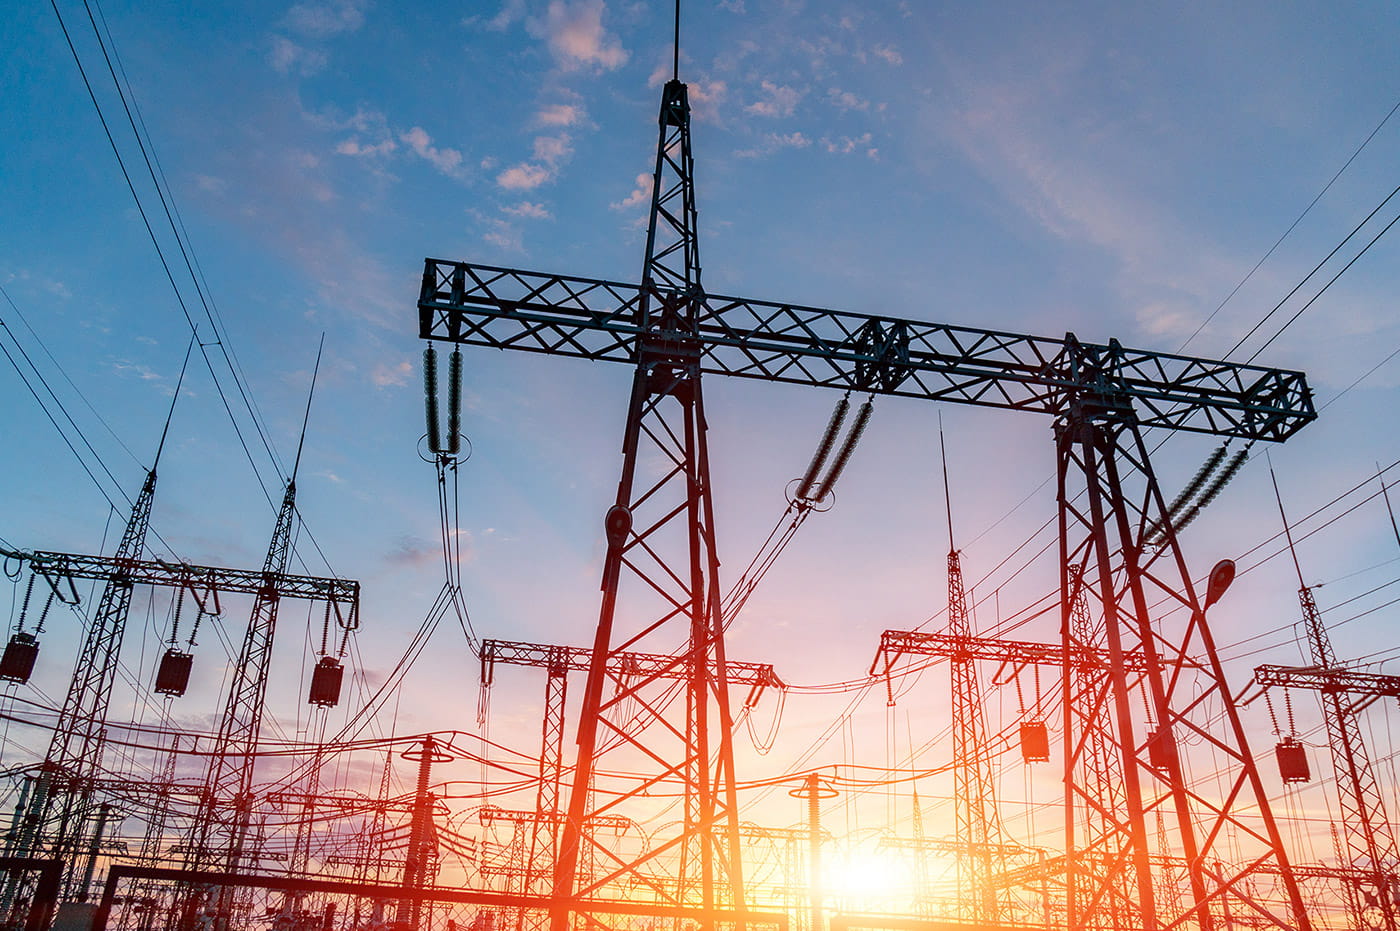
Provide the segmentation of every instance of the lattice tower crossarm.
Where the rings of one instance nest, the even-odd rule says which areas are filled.
[[[641,877],[632,861],[580,890],[572,881],[600,729],[638,754],[652,751],[607,714],[641,690],[606,671],[610,654],[662,629],[665,621],[688,616],[694,678],[683,742],[688,758],[674,765],[670,749],[655,753],[664,778],[683,777],[690,788],[684,837],[652,847],[648,859],[678,851],[689,874],[695,838],[708,854],[698,862],[706,904],[726,873],[737,902],[742,902],[736,837],[712,847],[710,827],[733,819],[732,759],[723,742],[714,754],[714,779],[698,778],[711,759],[706,735],[728,736],[721,639],[705,608],[715,564],[699,375],[715,374],[1037,412],[1056,418],[1063,610],[1069,612],[1070,572],[1077,565],[1105,618],[1102,648],[1112,651],[1112,721],[1124,729],[1110,736],[1121,763],[1127,810],[1104,819],[1104,831],[1118,831],[1131,853],[1141,916],[1157,915],[1149,869],[1143,803],[1175,811],[1180,845],[1189,849],[1193,884],[1187,911],[1162,923],[1190,921],[1211,930],[1222,907],[1254,912],[1285,927],[1309,928],[1194,591],[1141,440],[1142,428],[1157,427],[1253,440],[1283,441],[1317,416],[1301,373],[1081,342],[1072,335],[1056,339],[707,294],[700,288],[685,86],[674,80],[665,86],[646,263],[640,285],[433,259],[426,260],[418,306],[422,338],[625,363],[636,366],[617,504],[609,516],[603,603],[579,732],[579,757],[555,884],[555,931],[564,931],[571,904],[621,876]],[[1135,727],[1123,660],[1138,649],[1148,656],[1149,707],[1168,748],[1177,732],[1207,741],[1221,756],[1231,792],[1221,801],[1185,784],[1178,765],[1151,766],[1143,727]],[[666,606],[629,639],[613,639],[618,585],[622,572],[645,583],[662,582]],[[1257,865],[1280,865],[1283,906],[1263,906],[1244,886]],[[1148,615],[1145,586],[1161,588],[1192,620],[1169,628]],[[1239,871],[1208,877],[1198,855],[1227,858],[1237,833],[1252,852]],[[670,530],[684,537],[689,565],[655,559],[653,543]],[[1225,737],[1207,733],[1195,713],[1212,702],[1225,717]],[[648,461],[668,466],[652,485],[634,484],[642,444]],[[1082,476],[1090,505],[1081,507],[1067,477]],[[1186,680],[1205,682],[1201,699],[1180,689]],[[1073,805],[1084,802],[1083,787],[1070,784]],[[1143,575],[1163,568],[1170,581]],[[650,888],[664,902],[668,891]]]

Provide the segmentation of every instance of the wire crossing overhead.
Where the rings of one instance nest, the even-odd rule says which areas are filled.
[[[1106,345],[1081,342],[1072,334],[1056,339],[716,295],[703,295],[694,301],[695,324],[667,333],[659,310],[674,302],[673,290],[656,285],[649,291],[637,285],[428,258],[418,304],[421,338],[635,364],[643,346],[665,343],[699,352],[701,372],[1062,415],[1074,400],[1089,400],[1110,408],[1133,408],[1141,425],[1260,440],[1283,441],[1317,417],[1303,373],[1126,348],[1113,339]]]

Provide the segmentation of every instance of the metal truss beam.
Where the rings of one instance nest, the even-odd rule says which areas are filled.
[[[903,654],[923,655],[956,659],[993,661],[1016,667],[1035,665],[1064,668],[1065,662],[1065,649],[1063,645],[1046,643],[909,631],[886,630],[882,633],[880,646],[870,671],[873,675],[882,661],[889,667]],[[1075,669],[1102,670],[1110,664],[1109,651],[1076,645],[1070,652],[1070,666]],[[1142,651],[1129,651],[1120,658],[1126,668],[1140,672],[1146,668],[1147,658]]]
[[[354,580],[305,576],[285,573],[224,568],[178,563],[40,551],[21,551],[0,549],[0,556],[26,561],[56,589],[63,589],[69,580],[121,581],[133,585],[149,585],[190,591],[205,606],[214,607],[217,596],[227,594],[258,594],[270,587],[277,597],[331,602],[333,608],[346,614],[359,608],[360,583]]]
[[[590,648],[551,645],[488,639],[482,641],[481,656],[483,682],[489,685],[493,679],[493,668],[496,663],[549,668],[558,662],[569,672],[589,672],[592,653]],[[654,654],[619,652],[612,659],[618,674],[683,680],[692,674],[684,654]],[[731,684],[782,688],[786,685],[775,673],[773,665],[727,660],[724,665],[727,678]]]
[[[671,295],[670,283],[655,282],[651,287],[430,258],[426,260],[418,307],[421,338],[635,364],[644,336],[688,343],[699,353],[700,370],[706,373],[1063,415],[1073,399],[1094,396],[1134,405],[1141,425],[1281,442],[1316,417],[1312,398],[1302,373],[1125,348],[1113,340],[1106,345],[1081,342],[1071,334],[1055,339],[718,295],[697,295],[694,327],[666,330],[657,313]]]
[[[1273,665],[1261,665],[1254,668],[1255,682],[1262,687],[1277,687],[1306,689],[1328,693],[1339,693],[1373,699],[1393,697],[1400,698],[1400,676],[1367,673],[1341,668],[1306,667]]]

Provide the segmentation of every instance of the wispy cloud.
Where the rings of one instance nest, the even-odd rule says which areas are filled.
[[[634,189],[627,197],[620,201],[611,203],[610,207],[615,210],[621,210],[630,209],[650,202],[654,185],[654,176],[649,173],[641,173],[636,176]]]
[[[356,136],[338,143],[335,150],[338,154],[356,157],[369,157],[384,156],[397,150],[398,144],[391,138],[385,139],[376,144],[362,144]]]
[[[849,91],[844,91],[834,87],[829,89],[828,100],[841,111],[857,111],[864,112],[870,109],[870,102]]]
[[[322,38],[357,30],[364,24],[364,11],[367,4],[361,0],[332,0],[320,3],[309,2],[296,4],[287,12],[284,22],[287,29],[309,37]]]
[[[275,71],[282,74],[296,74],[302,76],[311,76],[321,71],[327,63],[327,55],[322,51],[306,48],[280,35],[272,35],[270,39],[268,62]]]
[[[532,160],[520,163],[506,169],[497,176],[497,184],[503,189],[515,191],[532,190],[555,179],[562,164],[566,161],[573,151],[570,137],[566,133],[558,136],[541,136],[534,139]]]
[[[903,64],[903,56],[897,49],[892,46],[886,45],[876,45],[871,48],[871,53],[891,65],[895,66],[899,66]]]
[[[475,16],[466,17],[463,21],[463,25],[470,26],[480,25],[489,30],[498,32],[503,31],[516,22],[523,18],[526,10],[525,0],[505,0],[497,14],[491,17]]]
[[[553,172],[545,166],[528,163],[521,163],[505,170],[497,176],[497,184],[505,190],[532,190],[552,180]]]
[[[571,3],[564,0],[551,0],[543,23],[535,27],[534,32],[545,38],[558,66],[565,71],[592,68],[599,70],[614,70],[627,62],[629,55],[617,37],[604,30],[602,22],[606,6],[604,0],[581,0]]]
[[[735,156],[742,158],[755,158],[770,155],[782,149],[789,148],[804,148],[811,145],[811,140],[800,131],[784,134],[769,133],[765,135],[757,146],[752,148],[736,151]]]
[[[400,135],[400,139],[416,154],[427,161],[444,174],[454,178],[462,178],[463,158],[461,151],[451,148],[441,148],[433,145],[430,135],[422,127],[415,126]]]
[[[527,201],[522,202],[502,208],[503,212],[511,216],[529,219],[550,219],[553,215],[541,204]]]
[[[761,116],[778,118],[791,116],[805,92],[785,85],[778,85],[770,81],[765,80],[761,82],[762,98],[744,108],[746,112]]]
[[[546,105],[539,110],[536,115],[536,120],[540,125],[563,127],[573,126],[582,121],[584,114],[582,107],[563,103]]]
[[[413,372],[413,365],[407,360],[395,364],[379,362],[370,373],[370,378],[373,385],[378,388],[405,386]]]
[[[878,149],[871,145],[872,139],[872,134],[868,132],[856,137],[843,136],[835,138],[824,137],[821,141],[827,152],[837,154],[849,154],[859,150],[873,159],[878,155]]]

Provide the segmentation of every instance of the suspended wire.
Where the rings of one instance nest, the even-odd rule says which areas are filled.
[[[151,241],[163,270],[188,325],[198,340],[198,328],[176,280],[172,269],[122,155],[68,28],[55,0],[49,0],[89,96],[93,104],[107,139]],[[208,353],[206,343],[199,341],[200,350],[246,457],[256,476],[270,505],[275,506],[271,494],[263,481],[255,460],[239,425]],[[142,155],[146,155],[145,146],[141,145]],[[181,253],[185,254],[184,246],[181,242]],[[165,205],[165,198],[162,192],[161,201]],[[125,95],[122,106],[126,109]],[[269,456],[272,451],[268,445]],[[131,112],[127,109],[128,119]],[[274,466],[277,459],[273,456]],[[104,59],[106,53],[104,44]],[[147,157],[148,169],[150,163]]]
[[[1181,353],[1219,313],[1225,306],[1255,274],[1350,166],[1390,119],[1400,108],[1399,100],[1387,113],[1309,203],[1250,270],[1182,344],[1178,347],[1177,352]]]
[[[1296,285],[1269,311],[1244,334],[1225,355],[1226,360],[1234,355],[1250,337],[1266,323],[1300,290],[1363,228],[1400,192],[1398,185],[1360,222]],[[1261,352],[1319,297],[1375,243],[1396,221],[1392,221],[1354,257],[1335,276],[1262,346],[1249,357],[1246,363],[1251,363]]]

